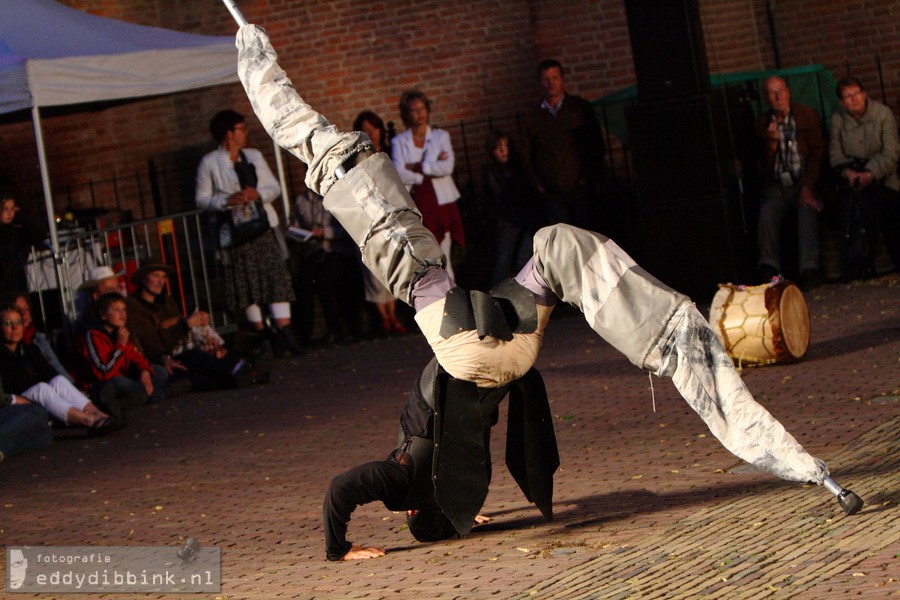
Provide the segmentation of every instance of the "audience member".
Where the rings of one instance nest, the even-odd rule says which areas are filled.
[[[855,276],[873,273],[876,244],[875,233],[879,228],[883,233],[886,247],[895,269],[900,267],[900,178],[897,171],[900,146],[896,119],[888,107],[868,97],[862,82],[854,77],[845,77],[837,82],[836,91],[841,107],[832,117],[830,152],[830,163],[840,176],[840,192],[843,216],[852,220],[843,224],[851,239],[847,241],[852,244],[860,229],[866,232],[859,241],[863,247],[857,256],[850,256],[846,275]],[[854,222],[853,214],[859,214],[858,222]]]
[[[67,425],[87,426],[95,434],[105,433],[118,428],[119,422],[99,409],[66,378],[57,374],[35,346],[23,342],[24,321],[18,308],[13,305],[4,305],[0,310],[3,342],[0,346],[0,384],[5,393],[14,395],[13,402],[18,395],[43,406],[50,415]]]
[[[3,294],[0,298],[0,305],[12,304],[18,308],[23,317],[23,342],[30,344],[34,344],[40,351],[43,356],[58,374],[71,379],[67,370],[60,360],[47,336],[38,330],[36,325],[32,318],[31,302],[28,294],[24,292]]]
[[[25,268],[32,245],[40,243],[44,237],[42,231],[29,220],[23,217],[14,199],[10,194],[0,190],[0,258],[0,290],[11,292],[16,291],[27,291],[28,287]]]
[[[126,289],[119,277],[125,272],[123,271],[116,273],[107,265],[91,267],[87,270],[85,278],[78,287],[78,294],[75,301],[76,307],[76,323],[79,328],[83,326],[92,319],[94,313],[92,307],[97,298],[108,293],[119,293],[126,295]]]
[[[79,332],[76,345],[77,366],[75,370],[78,382],[84,389],[89,389],[92,397],[99,395],[100,387],[111,383],[118,399],[131,394],[138,394],[145,401],[157,402],[165,397],[164,384],[170,379],[166,369],[159,365],[152,365],[138,348],[126,326],[127,318],[127,305],[124,295],[112,291],[98,298],[94,306],[98,320],[95,325]]]
[[[398,318],[396,312],[396,301],[391,294],[360,261],[363,277],[365,296],[366,301],[374,305],[379,313],[381,330],[385,333],[404,333],[408,330]],[[377,114],[371,111],[362,111],[354,120],[353,129],[367,134],[371,140],[376,151],[391,154],[390,144],[384,122]]]
[[[203,157],[198,169],[196,183],[196,201],[198,208],[216,212],[216,226],[225,273],[224,285],[227,305],[235,312],[243,311],[253,329],[263,331],[265,326],[261,307],[267,305],[274,324],[274,345],[278,356],[287,351],[298,356],[303,351],[292,333],[290,304],[294,300],[290,274],[286,263],[287,253],[280,235],[278,216],[271,203],[280,195],[280,187],[260,151],[246,147],[247,131],[243,116],[232,110],[224,110],[214,116],[208,127],[219,148]]]
[[[0,462],[14,455],[40,450],[47,447],[52,443],[53,437],[52,429],[49,425],[49,416],[42,406],[32,403],[21,396],[4,392],[0,383]]]
[[[190,382],[192,391],[203,391],[235,387],[244,387],[267,376],[269,366],[267,353],[262,354],[254,361],[240,359],[229,354],[223,357],[219,357],[194,347],[174,355],[176,348],[188,338],[191,328],[210,326],[209,314],[196,309],[189,317],[183,317],[174,299],[165,292],[167,277],[174,270],[167,265],[156,263],[141,265],[132,276],[132,282],[137,288],[137,292],[127,298],[127,317],[126,326],[139,343],[145,356],[152,363],[161,364],[173,379],[187,378]]]
[[[491,285],[496,284],[518,272],[532,256],[533,235],[540,225],[540,208],[529,185],[518,154],[509,136],[501,131],[492,131],[487,140],[486,147],[489,160],[483,167],[483,193],[492,203],[497,221],[493,275],[491,279]]]
[[[784,215],[789,209],[797,212],[797,240],[799,247],[800,287],[807,290],[821,283],[818,215],[824,207],[816,195],[825,153],[825,141],[821,118],[813,109],[791,101],[791,91],[785,80],[776,75],[764,80],[763,87],[770,110],[760,116],[755,125],[755,135],[759,144],[758,159],[764,185],[760,203],[758,235],[758,265],[762,279],[767,282],[782,271],[780,251],[781,226]]]
[[[313,331],[314,295],[319,298],[327,329],[326,343],[340,343],[348,340],[354,333],[358,333],[358,320],[361,276],[359,270],[356,246],[343,228],[323,207],[321,197],[307,190],[297,196],[291,218],[292,224],[312,232],[305,241],[293,244],[294,281],[299,313],[297,326],[303,343],[310,343]]]
[[[402,120],[407,129],[392,140],[392,159],[402,181],[407,188],[422,216],[423,224],[437,239],[445,257],[448,272],[452,278],[451,250],[454,243],[462,248],[466,245],[462,220],[457,203],[460,194],[452,178],[455,162],[450,136],[446,131],[429,127],[431,100],[420,90],[408,90],[401,95],[399,106]]]
[[[593,107],[586,99],[566,93],[563,66],[555,59],[546,59],[538,64],[538,79],[544,98],[526,116],[523,126],[523,159],[535,189],[539,192],[549,224],[566,223],[595,230],[597,194],[604,159],[605,149],[602,132]]]

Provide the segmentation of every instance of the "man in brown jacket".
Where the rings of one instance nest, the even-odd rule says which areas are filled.
[[[543,94],[542,100],[529,111],[523,124],[523,162],[541,199],[548,224],[565,223],[595,230],[598,207],[597,189],[603,166],[605,151],[603,136],[594,108],[587,100],[566,91],[562,64],[553,59],[547,59],[538,64],[538,78]]]
[[[790,90],[784,79],[774,76],[763,81],[764,92],[771,109],[758,119],[755,126],[755,136],[759,143],[759,166],[764,182],[760,205],[758,236],[758,264],[762,278],[767,281],[781,272],[780,249],[780,232],[783,217],[789,208],[797,211],[797,241],[799,245],[800,284],[803,289],[811,289],[821,282],[818,214],[822,209],[822,203],[815,195],[822,169],[825,147],[821,117],[811,108],[791,102]]]

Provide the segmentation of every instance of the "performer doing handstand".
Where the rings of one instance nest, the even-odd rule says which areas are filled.
[[[379,500],[391,511],[407,510],[409,530],[418,541],[429,542],[467,534],[474,522],[484,522],[488,518],[477,515],[487,494],[491,476],[490,431],[499,419],[498,405],[508,393],[509,399],[505,464],[527,498],[536,504],[546,519],[552,520],[553,474],[560,464],[551,415],[542,378],[535,368],[511,384],[489,388],[476,388],[472,384],[452,378],[432,359],[417,379],[401,416],[401,442],[385,460],[365,463],[335,477],[330,484],[323,504],[326,556],[329,560],[357,560],[377,557],[385,553],[384,548],[354,545],[346,540],[346,533],[352,512],[360,505]],[[451,522],[445,510],[462,517]]]
[[[822,484],[837,497],[847,515],[857,512],[864,502],[855,494],[840,487],[830,476],[824,462],[809,455],[771,414],[754,400],[710,327],[687,297],[672,290],[643,270],[613,241],[599,234],[565,225],[546,227],[535,235],[533,259],[507,288],[531,292],[532,311],[521,307],[509,314],[487,294],[460,290],[442,267],[443,253],[427,229],[387,156],[375,154],[367,137],[359,132],[341,132],[302,100],[277,62],[277,56],[264,29],[244,24],[237,33],[238,73],[259,120],[277,143],[307,164],[307,187],[323,196],[325,205],[359,245],[367,268],[399,299],[415,307],[417,321],[442,368],[455,379],[486,388],[506,385],[527,373],[535,362],[549,315],[557,298],[579,308],[592,328],[638,367],[659,375],[670,376],[679,392],[726,448],[740,458],[785,480]],[[439,503],[458,531],[472,521],[466,509]]]

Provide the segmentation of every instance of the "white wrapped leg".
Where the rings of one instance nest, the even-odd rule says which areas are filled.
[[[594,331],[621,352],[635,365],[644,368],[649,353],[654,349],[664,328],[676,310],[687,298],[665,286],[636,264],[633,259],[610,239],[600,234],[568,225],[555,225],[538,230],[534,238],[535,266],[550,288],[560,299],[579,308]]]
[[[324,198],[324,206],[341,224],[361,249],[363,262],[383,285],[399,300],[412,304],[410,295],[413,285],[428,269],[442,267],[443,254],[433,235],[422,224],[420,215],[387,154],[379,153],[368,157],[353,168],[331,188]]]
[[[239,51],[238,74],[259,120],[278,145],[286,149],[308,165],[306,183],[312,191],[324,196],[338,178],[338,169],[351,157],[363,149],[373,149],[366,135],[359,132],[342,133],[299,96],[292,83],[277,63],[277,56],[263,28],[251,24],[242,26],[237,33],[236,44]]]
[[[726,448],[740,458],[785,479],[821,483],[828,474],[825,464],[809,455],[771,414],[753,399],[714,333],[687,297],[672,290],[648,274],[611,240],[601,235],[566,225],[543,228],[535,236],[535,265],[551,289],[563,300],[578,307],[594,330],[638,366],[661,375],[671,376],[679,392]]]
[[[808,454],[794,438],[766,409],[754,400],[712,329],[692,304],[684,304],[673,318],[669,336],[660,345],[662,360],[658,373],[671,376],[676,387],[683,397],[705,422],[715,437],[731,452],[743,460],[786,480],[822,484],[829,471],[824,462]]]

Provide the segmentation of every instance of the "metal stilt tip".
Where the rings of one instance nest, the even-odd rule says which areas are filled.
[[[861,510],[865,502],[855,493],[847,489],[843,489],[837,496],[839,502],[846,515],[851,515],[855,514]]]

